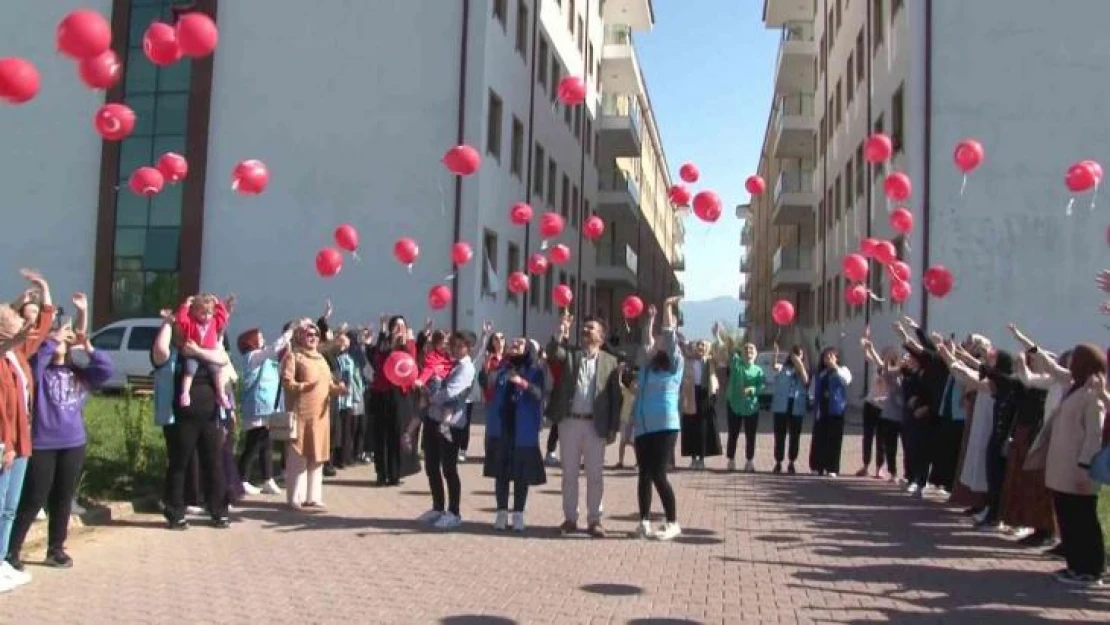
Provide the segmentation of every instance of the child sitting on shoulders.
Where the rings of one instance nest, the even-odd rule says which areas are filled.
[[[189,342],[203,349],[217,349],[222,343],[230,315],[229,308],[213,294],[202,294],[185,300],[178,309],[175,316],[175,323],[180,342],[179,349]],[[230,384],[231,380],[225,367],[214,365],[208,365],[214,383],[219,404],[224,410],[230,410],[232,406]],[[183,408],[190,406],[192,385],[201,363],[198,359],[185,357],[180,404]],[[233,304],[233,298],[229,298],[228,304]]]

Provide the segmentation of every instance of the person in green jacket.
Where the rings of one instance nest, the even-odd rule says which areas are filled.
[[[746,472],[754,472],[755,468],[753,463],[759,422],[759,394],[765,383],[765,377],[762,368],[755,364],[757,349],[753,343],[745,343],[740,354],[734,353],[730,358],[727,394],[728,420],[728,439],[727,446],[728,468],[731,472],[736,469],[735,458],[738,437],[742,426],[745,436]]]

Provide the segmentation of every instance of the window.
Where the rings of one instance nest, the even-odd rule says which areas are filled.
[[[560,207],[560,212],[563,217],[567,219],[569,212],[570,188],[570,179],[565,172],[562,177],[562,201]]]
[[[496,297],[496,293],[493,291],[491,279],[498,269],[498,238],[496,233],[489,230],[485,230],[483,236],[482,254],[483,258],[483,263],[481,285],[482,294],[487,296]]]
[[[835,205],[833,195],[833,188],[831,187],[826,190],[826,232],[832,230],[835,212]]]
[[[544,288],[543,286],[544,308],[544,312],[551,312],[553,307],[553,299],[552,294],[554,286],[554,270],[550,270],[543,275]]]
[[[592,150],[593,132],[593,125],[587,113],[584,120],[585,127],[584,131],[585,147],[585,154],[590,155]]]
[[[838,34],[842,23],[842,0],[836,0],[835,9],[835,25],[834,29],[836,34]]]
[[[904,84],[899,86],[892,97],[891,113],[892,117],[892,141],[894,152],[904,152]]]
[[[539,85],[546,88],[547,84],[547,78],[549,63],[549,46],[545,37],[541,36],[537,55],[536,79]]]
[[[530,307],[536,310],[540,310],[540,298],[542,289],[541,282],[542,277],[537,276],[535,279],[536,283],[534,286],[530,285],[529,294],[529,303]]]
[[[515,42],[515,46],[516,50],[527,63],[528,36],[529,22],[529,10],[524,1],[525,0],[518,0],[518,12]]]
[[[568,13],[567,14],[567,27],[573,37],[575,33],[576,4],[575,0],[570,0]]]
[[[842,277],[838,275],[834,280],[834,318],[838,323],[841,319],[841,306],[843,299],[841,295],[843,291],[842,284]]]
[[[572,188],[571,197],[572,201],[571,210],[571,223],[572,227],[577,227],[579,222],[580,214],[580,207],[579,203],[580,199],[578,186],[574,185]]]
[[[557,97],[558,86],[562,76],[561,61],[558,60],[557,55],[552,54],[550,71],[551,75],[552,97],[553,101],[558,102]]]
[[[508,245],[508,252],[507,265],[508,270],[507,274],[518,271],[521,269],[520,247],[515,243],[510,242]],[[519,302],[519,294],[507,290],[507,300],[515,304]]]
[[[121,327],[105,329],[92,337],[91,343],[95,349],[106,351],[118,351],[122,345],[125,329]]]
[[[585,198],[585,194],[584,192],[582,197],[584,205],[583,207],[582,216],[583,220],[591,215],[591,206],[589,200]]]
[[[502,25],[503,29],[506,27],[507,15],[507,0],[493,0],[493,17]]]
[[[128,337],[127,348],[130,351],[135,351],[148,352],[152,347],[159,330],[157,327],[145,327],[133,326]]]
[[[501,153],[503,103],[500,97],[491,89],[489,92],[489,102],[487,114],[487,153],[491,155],[499,162]]]
[[[884,27],[883,10],[883,0],[872,0],[872,48],[873,53],[878,51],[879,47],[883,44]]]
[[[535,146],[535,161],[536,165],[534,170],[533,187],[533,194],[541,196],[544,190],[544,175],[545,151],[543,147],[537,142]]]
[[[892,0],[891,5],[891,23],[893,24],[895,18],[897,14],[902,8],[904,3],[903,0]]]
[[[874,122],[873,133],[884,133],[884,117],[881,113]],[[876,179],[882,174],[883,170],[882,164],[877,164],[873,166],[873,174]]]
[[[520,180],[523,174],[524,146],[524,125],[514,114],[512,124],[512,137],[510,161],[511,173],[517,176]]]
[[[559,197],[555,194],[555,185],[559,184],[559,169],[555,164],[555,159],[552,158],[547,160],[547,204],[554,208],[555,202]]]
[[[842,178],[838,175],[835,180],[833,190],[834,188],[834,219],[839,222],[841,219],[843,213],[842,192]]]
[[[818,311],[819,325],[824,326],[825,322],[825,308],[826,296],[825,285],[821,284],[818,288]]]
[[[573,127],[572,131],[577,141],[581,142],[582,136],[582,114],[583,106],[575,106],[574,111]]]
[[[844,177],[845,205],[850,207],[852,204],[856,194],[852,192],[854,179],[853,172],[853,162],[852,158],[849,158],[846,167]]]
[[[854,98],[855,82],[853,70],[854,70],[854,53],[850,52],[849,55],[846,66],[845,76],[846,84],[846,97],[848,105],[850,106]]]
[[[563,112],[564,120],[568,128],[573,134],[574,130],[572,122],[572,107],[569,106],[563,106]],[[573,107],[577,111],[580,107]]]
[[[818,230],[822,232],[826,231],[825,220],[825,204],[824,199],[819,199],[818,221]]]
[[[826,47],[826,35],[823,33],[820,41],[819,58],[819,66],[823,74],[826,64],[827,54]]]
[[[585,32],[583,20],[580,16],[577,19],[577,45],[580,53],[585,53]]]
[[[861,85],[866,82],[866,65],[865,42],[865,36],[863,27],[862,26],[857,36],[855,52],[856,68],[856,72],[857,80]]]
[[[594,47],[592,43],[587,43],[587,70],[588,76],[592,77],[594,74]]]
[[[824,157],[827,149],[827,136],[826,119],[823,115],[820,121],[819,135],[821,156]]]
[[[843,110],[842,87],[842,83],[839,79],[836,84],[835,93],[835,107],[836,127],[839,128],[843,120]]]
[[[856,165],[856,177],[855,181],[856,187],[856,194],[861,197],[865,191],[865,170],[866,170],[864,162],[864,144],[862,140],[857,148],[855,157]]]

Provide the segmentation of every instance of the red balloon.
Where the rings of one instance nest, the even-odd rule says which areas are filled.
[[[514,203],[510,210],[510,219],[512,223],[519,226],[523,226],[530,222],[533,217],[533,209],[529,204],[522,202]]]
[[[904,235],[908,235],[913,230],[914,220],[912,213],[907,208],[896,208],[891,213],[889,217],[890,224],[893,230]]]
[[[540,275],[546,273],[549,267],[549,262],[546,256],[541,253],[535,253],[530,256],[527,264],[529,272],[536,275]]]
[[[950,293],[953,287],[954,281],[952,274],[947,268],[941,265],[937,265],[927,269],[924,273],[923,278],[923,285],[925,290],[931,295],[937,298],[943,298]]]
[[[868,297],[868,292],[866,287],[861,284],[854,284],[847,287],[845,291],[845,299],[848,305],[857,307],[863,305],[866,301]]]
[[[716,222],[720,218],[722,213],[721,204],[721,199],[715,192],[706,190],[696,194],[693,200],[694,213],[700,220],[710,223]]]
[[[570,306],[573,300],[573,292],[570,287],[564,284],[558,284],[553,289],[552,295],[557,306],[561,308],[566,308]]]
[[[453,244],[451,252],[452,260],[453,264],[457,267],[462,266],[469,262],[473,257],[473,252],[471,246],[466,242],[461,241]]]
[[[153,22],[144,33],[143,42],[143,51],[145,55],[154,65],[162,67],[170,65],[182,58],[182,50],[179,44],[177,31],[170,25],[160,22]]]
[[[865,143],[865,157],[869,163],[877,164],[890,159],[893,153],[893,145],[889,136],[881,133],[877,133],[870,136]]]
[[[481,160],[479,153],[476,149],[468,145],[461,145],[450,148],[443,157],[442,161],[448,170],[456,175],[467,176],[474,174],[480,168]]]
[[[134,111],[126,105],[118,103],[111,103],[101,106],[94,117],[94,126],[99,134],[106,140],[117,141],[129,136],[134,129],[136,118]]]
[[[602,237],[605,231],[605,222],[599,217],[595,215],[592,215],[583,222],[583,234],[588,240],[595,241]]]
[[[40,88],[40,76],[36,67],[30,62],[24,59],[16,57],[0,58],[0,99],[10,104],[21,104],[32,100],[37,94]]]
[[[579,76],[566,76],[560,80],[557,91],[559,101],[566,105],[573,106],[582,104],[586,100],[587,90],[585,82]]]
[[[891,282],[890,293],[890,298],[896,303],[903,303],[908,300],[912,292],[912,289],[909,283],[905,281],[895,280]]]
[[[433,310],[441,310],[447,307],[450,303],[452,299],[452,292],[446,285],[436,285],[429,290],[428,297],[428,305]]]
[[[787,300],[779,300],[772,306],[772,317],[775,323],[780,326],[788,326],[794,321],[796,312],[793,304]]]
[[[58,25],[56,33],[56,42],[59,51],[76,60],[97,56],[108,50],[111,44],[111,28],[109,22],[101,15],[94,11],[86,9],[80,9],[68,13]]]
[[[875,250],[879,243],[878,239],[870,238],[865,238],[860,241],[860,253],[864,255],[867,258],[875,258]]]
[[[165,181],[164,177],[158,169],[144,166],[137,169],[131,174],[128,185],[131,191],[138,195],[148,196],[152,196],[162,191],[164,187]]]
[[[552,246],[549,253],[552,263],[559,265],[569,262],[571,255],[570,248],[563,244],[557,244]]]
[[[320,250],[316,256],[315,263],[317,272],[321,277],[328,278],[333,277],[339,273],[342,267],[343,260],[340,252],[334,248],[329,247]]]
[[[342,224],[335,229],[334,236],[335,242],[341,248],[349,252],[356,252],[359,246],[359,233],[351,224]]]
[[[679,173],[680,177],[684,182],[692,184],[697,182],[700,176],[700,173],[697,167],[693,163],[687,162],[680,167]]]
[[[889,272],[895,280],[904,282],[909,280],[911,275],[911,269],[909,265],[903,261],[897,260],[886,265]]]
[[[383,366],[383,373],[388,381],[395,386],[405,388],[412,386],[419,376],[419,368],[415,359],[406,350],[394,350],[387,357]]]
[[[99,55],[82,59],[78,63],[78,74],[83,83],[90,88],[96,90],[105,90],[110,88],[118,82],[122,74],[122,66],[116,53],[110,49]]]
[[[415,263],[419,255],[419,247],[414,239],[407,237],[402,237],[395,242],[393,252],[396,259],[403,265],[410,266]]]
[[[1087,160],[1080,161],[1080,165],[1084,165],[1091,169],[1096,179],[1096,184],[1101,184],[1103,177],[1103,168],[1099,163],[1093,160],[1087,159]]]
[[[745,182],[745,189],[752,195],[761,195],[766,190],[766,184],[762,177],[757,175],[750,175]]]
[[[645,307],[644,303],[640,297],[633,295],[628,295],[622,302],[621,308],[623,317],[627,320],[635,319],[642,315]]]
[[[1076,163],[1068,169],[1065,179],[1065,183],[1069,190],[1074,193],[1080,193],[1088,191],[1095,187],[1098,183],[1098,179],[1095,174],[1095,170],[1089,166],[1082,163]]]
[[[889,241],[878,241],[874,249],[874,258],[880,263],[884,265],[889,265],[897,260],[897,251],[893,243]]]
[[[159,159],[156,165],[157,169],[162,173],[168,183],[174,184],[179,182],[184,179],[188,171],[188,164],[186,160],[183,156],[172,152],[169,152],[162,155]]]
[[[548,239],[557,237],[562,234],[565,226],[565,221],[559,213],[551,212],[546,212],[541,216],[540,227],[540,231],[543,238]]]
[[[677,207],[686,207],[690,205],[691,199],[691,194],[688,188],[681,184],[675,184],[670,189],[668,194],[670,202]]]
[[[984,150],[981,144],[977,141],[973,139],[966,139],[959,142],[955,148],[954,157],[955,164],[959,170],[966,174],[971,172],[980,165],[984,157]]]
[[[268,169],[262,161],[255,159],[248,159],[237,164],[232,173],[232,190],[244,195],[257,195],[262,193],[268,185],[269,177]]]
[[[842,262],[842,274],[849,280],[855,282],[863,282],[867,279],[869,268],[867,259],[863,256],[859,254],[852,253],[844,256]]]
[[[177,20],[176,27],[177,41],[182,53],[186,56],[197,58],[201,58],[212,54],[218,43],[218,29],[213,19],[204,13],[196,12],[192,12],[181,15]]]
[[[909,198],[912,193],[912,184],[908,175],[899,171],[895,171],[888,175],[884,182],[884,191],[887,197],[892,200],[898,202],[902,202]]]
[[[528,277],[524,272],[516,271],[509,274],[507,281],[508,290],[512,293],[519,294],[526,292],[530,286],[530,281]]]

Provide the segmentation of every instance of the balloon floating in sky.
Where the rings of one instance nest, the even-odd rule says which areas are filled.
[[[232,173],[232,190],[243,195],[257,195],[262,193],[268,185],[269,177],[268,169],[262,161],[255,159],[248,159],[237,164]]]
[[[690,162],[687,162],[682,165],[679,170],[679,175],[682,180],[687,183],[692,184],[697,182],[700,176],[700,173],[696,165]]]
[[[111,27],[107,20],[100,14],[94,11],[86,9],[80,9],[68,13],[60,22],[56,31],[56,40],[58,51],[76,60],[97,56],[109,49],[111,44]]]
[[[91,89],[98,90],[106,90],[117,84],[122,75],[122,66],[116,53],[111,50],[107,50],[98,56],[81,59],[78,63],[78,75],[82,82]]]
[[[184,179],[188,171],[188,164],[185,158],[177,153],[167,152],[160,157],[156,165],[157,168],[162,174],[168,183],[173,184],[177,183]]]
[[[585,101],[587,93],[586,85],[582,78],[577,76],[566,76],[559,81],[557,92],[559,101],[568,106],[576,106],[581,104]]]
[[[468,145],[461,145],[450,148],[444,155],[442,161],[447,169],[456,175],[463,176],[468,176],[477,172],[481,164],[481,159],[477,150]]]
[[[176,28],[177,42],[183,55],[195,58],[205,57],[213,53],[218,43],[218,29],[212,18],[201,12],[190,12],[182,15],[177,19]]]
[[[113,141],[122,140],[133,132],[136,121],[136,115],[130,107],[119,103],[111,103],[101,106],[94,117],[94,126],[99,134],[106,140]]]
[[[137,169],[132,173],[129,179],[129,187],[135,194],[149,197],[161,192],[164,187],[165,181],[164,177],[158,169],[151,167],[145,166]]]
[[[22,104],[30,101],[38,94],[40,87],[40,75],[36,67],[29,61],[16,57],[0,58],[0,99],[9,104]]]
[[[145,31],[142,43],[144,55],[156,66],[163,67],[173,64],[182,58],[182,51],[178,43],[177,32],[172,26],[161,22],[153,22]]]

